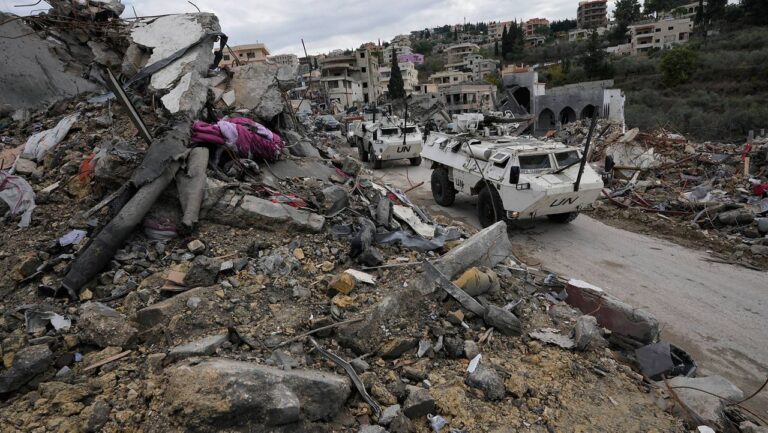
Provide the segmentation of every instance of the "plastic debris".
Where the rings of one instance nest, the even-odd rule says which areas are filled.
[[[14,217],[21,214],[21,219],[18,226],[22,228],[28,227],[31,222],[32,213],[35,208],[35,194],[30,184],[22,177],[12,175],[4,171],[0,171],[0,198],[10,207],[10,216]]]
[[[78,119],[79,115],[77,113],[62,118],[54,128],[37,133],[29,137],[25,145],[22,153],[22,157],[32,160],[41,161],[47,152],[61,142],[66,136],[74,124]]]

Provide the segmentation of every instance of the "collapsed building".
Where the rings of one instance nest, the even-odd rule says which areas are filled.
[[[513,257],[503,221],[481,231],[428,214],[394,186],[380,184],[358,161],[337,152],[344,139],[304,127],[293,115],[286,91],[294,87],[295,65],[256,64],[219,68],[226,38],[215,15],[204,13],[120,19],[120,1],[57,2],[49,13],[33,17],[6,17],[0,25],[11,57],[25,47],[35,47],[33,71],[49,79],[37,93],[5,91],[32,82],[17,69],[3,67],[0,124],[2,142],[0,260],[0,413],[7,431],[296,432],[534,431],[683,431],[703,424],[719,430],[753,427],[748,416],[693,386],[738,401],[744,393],[720,376],[694,377],[688,357],[678,363],[680,350],[660,341],[659,324],[652,315],[619,301],[598,287],[532,267]],[[677,376],[667,386],[661,375]]]

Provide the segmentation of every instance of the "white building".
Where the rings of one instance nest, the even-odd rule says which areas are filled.
[[[466,81],[472,81],[473,77],[471,72],[453,71],[442,71],[431,75],[428,79],[429,83],[433,84],[439,87],[447,85],[456,84]]]
[[[398,65],[400,69],[406,93],[411,93],[418,84],[418,72],[416,69],[414,64],[409,62],[400,62]],[[387,66],[383,66],[379,68],[379,82],[381,94],[388,93],[388,86],[391,75],[391,67]]]
[[[450,46],[445,49],[447,59],[446,63],[449,65],[463,62],[465,57],[471,54],[479,52],[480,48],[478,45],[471,43],[463,43]]]
[[[393,52],[398,56],[403,55],[409,55],[414,53],[409,45],[398,45],[392,44],[383,49],[383,59],[385,64],[391,65],[392,60]]]
[[[631,54],[636,54],[649,51],[655,49],[666,49],[678,44],[682,44],[688,42],[693,28],[693,21],[689,18],[681,19],[664,19],[659,21],[636,24],[628,26],[628,33],[630,37]]]
[[[588,39],[592,32],[597,32],[597,34],[601,36],[605,34],[608,29],[607,27],[596,27],[598,28],[573,29],[568,31],[568,40],[571,42],[579,41]]]

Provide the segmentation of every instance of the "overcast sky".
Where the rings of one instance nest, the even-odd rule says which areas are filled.
[[[416,30],[448,24],[497,20],[526,19],[537,17],[556,19],[575,18],[578,0],[513,1],[483,0],[391,0],[384,1],[336,0],[317,1],[313,0],[230,1],[192,0],[202,11],[215,13],[219,18],[223,32],[230,36],[229,45],[264,42],[273,54],[292,53],[302,56],[301,37],[305,41],[309,54],[325,53],[333,49],[356,48],[368,41],[389,40],[394,36]],[[139,16],[193,12],[197,10],[185,0],[123,0],[126,7],[123,17],[133,16],[133,8]],[[34,7],[17,8],[13,5],[35,2],[27,0],[0,0],[0,9],[22,15],[40,12],[45,6],[45,1]]]

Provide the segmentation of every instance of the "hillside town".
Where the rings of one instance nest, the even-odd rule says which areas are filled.
[[[300,52],[281,48],[276,36],[255,26],[235,32],[230,17],[257,5],[213,6],[204,2],[144,5],[116,0],[48,0],[34,4],[0,5],[0,401],[0,433],[170,432],[485,433],[535,432],[768,433],[768,134],[763,99],[768,62],[768,6],[758,1],[578,0],[556,16],[502,16],[406,29],[376,39],[322,53],[297,29]],[[342,22],[325,24],[329,33],[347,31]],[[722,77],[727,66],[736,78]]]

